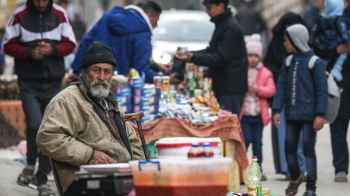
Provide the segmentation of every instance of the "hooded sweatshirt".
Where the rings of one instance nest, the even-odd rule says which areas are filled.
[[[116,68],[119,74],[127,75],[130,68],[134,68],[146,76],[146,80],[153,82],[153,73],[150,68],[150,61],[152,49],[151,41],[152,31],[152,26],[145,12],[140,8],[136,6],[129,6],[125,8],[116,6],[110,11],[105,14],[101,18],[83,38],[73,63],[72,66],[74,73],[78,74],[81,69],[81,63],[83,55],[92,42],[96,41],[100,42],[110,47],[117,62]]]
[[[278,90],[273,102],[273,111],[279,113],[285,107],[286,119],[289,120],[312,121],[317,116],[322,116],[326,114],[327,98],[327,82],[325,74],[326,68],[326,62],[321,59],[312,58],[314,55],[308,44],[309,38],[308,32],[305,26],[300,24],[296,24],[287,28],[286,33],[289,39],[297,50],[297,52],[292,54],[286,58],[285,65],[282,67],[278,82],[277,88]],[[315,61],[313,69],[309,68],[310,62],[314,59]]]

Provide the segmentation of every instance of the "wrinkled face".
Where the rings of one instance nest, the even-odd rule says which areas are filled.
[[[254,54],[248,54],[248,58],[249,66],[250,66],[254,67],[257,66],[260,61],[260,57],[258,55]]]
[[[88,79],[88,87],[91,94],[93,96],[97,98],[106,98],[109,94],[111,90],[111,79],[113,75],[113,67],[111,64],[103,63],[97,63],[99,64],[94,64],[90,66],[87,73]]]
[[[33,3],[36,8],[39,12],[45,12],[49,4],[49,0],[33,0]]]
[[[160,18],[160,13],[153,12],[150,12],[146,13],[148,17],[153,28],[156,28],[158,26],[159,16]]]
[[[220,14],[225,11],[225,5],[222,3],[217,3],[219,4],[214,3],[210,3],[205,5],[206,9],[206,11],[210,17],[214,17]]]
[[[284,38],[284,44],[283,42],[285,49],[286,47],[287,52],[290,53],[295,53],[296,51],[296,50],[291,42],[288,37],[288,36],[285,35]]]

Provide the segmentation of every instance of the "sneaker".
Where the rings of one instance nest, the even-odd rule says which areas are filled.
[[[302,195],[305,196],[316,196],[316,192],[312,190],[308,190]]]
[[[297,194],[298,190],[298,189],[300,185],[303,181],[303,177],[304,176],[300,175],[297,180],[294,181],[290,181],[290,182],[286,190],[285,189],[286,196],[295,196]]]
[[[17,184],[23,186],[27,186],[32,180],[34,176],[34,166],[26,166],[22,171],[17,178]]]
[[[339,172],[335,174],[335,176],[334,181],[337,182],[348,182],[348,180],[346,172]]]
[[[38,188],[38,196],[55,196],[56,194],[51,188],[48,184],[41,184],[43,185],[39,185]]]

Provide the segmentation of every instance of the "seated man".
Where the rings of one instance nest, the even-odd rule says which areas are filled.
[[[113,69],[116,63],[110,48],[98,42],[94,42],[87,51],[82,60],[82,71],[79,82],[66,88],[53,98],[47,107],[36,139],[39,149],[45,154],[55,161],[58,179],[62,187],[62,191],[66,192],[74,179],[74,172],[78,171],[80,165],[89,164],[104,164],[120,162],[127,162],[131,160],[144,159],[144,154],[142,150],[141,143],[134,129],[128,124],[124,124],[116,102],[111,96],[110,83],[113,73]]]

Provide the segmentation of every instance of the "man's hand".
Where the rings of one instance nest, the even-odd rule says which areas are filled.
[[[43,57],[43,55],[40,50],[40,47],[36,47],[32,50],[31,54],[32,58],[36,60],[41,60]]]
[[[41,54],[45,56],[49,56],[53,53],[53,49],[52,45],[46,42],[40,42],[39,47],[40,45],[40,50]]]
[[[280,113],[277,113],[273,115],[273,122],[276,127],[279,127],[280,123]]]
[[[337,53],[339,54],[348,52],[348,45],[346,44],[342,44],[338,45],[338,47],[336,49]]]
[[[176,54],[176,58],[178,58],[180,60],[187,61],[191,61],[192,57],[193,57],[193,53],[189,52],[183,52],[185,53],[179,52],[177,53]]]
[[[164,72],[165,73],[170,73],[171,69],[172,71],[173,66],[170,64],[160,64],[158,65],[160,69],[160,70]]]
[[[94,153],[94,162],[98,164],[105,164],[116,163],[118,162],[105,153],[101,151],[97,151],[97,149]]]
[[[320,116],[316,116],[313,122],[313,127],[315,131],[317,131],[321,130],[326,122],[326,119],[324,117]]]

